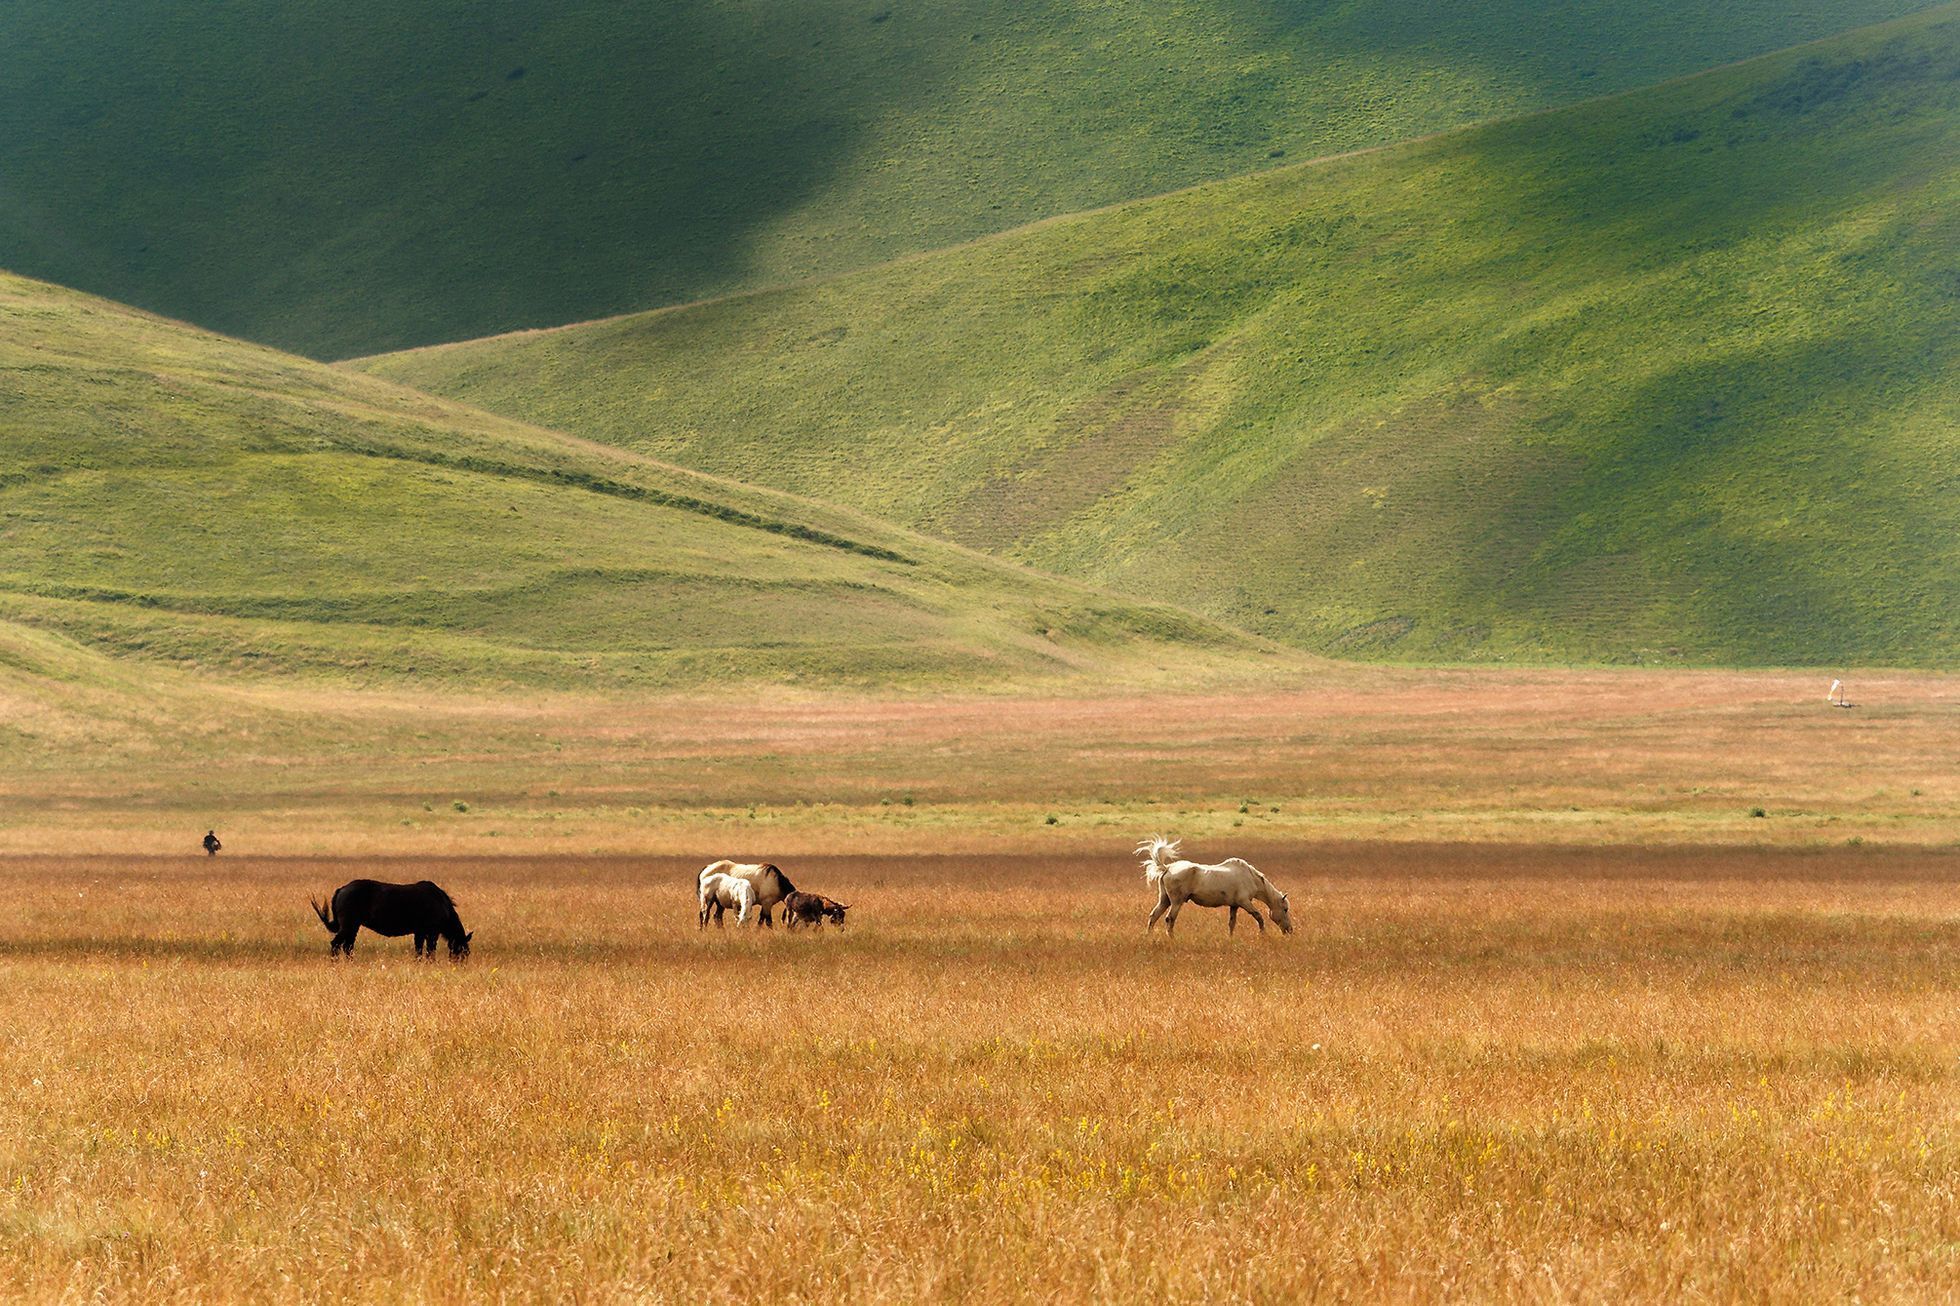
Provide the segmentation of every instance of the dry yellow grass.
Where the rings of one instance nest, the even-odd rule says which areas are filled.
[[[1942,1296],[1960,1275],[1956,958],[1960,855],[1937,849],[1658,849],[1354,843],[1244,846],[1293,895],[1298,935],[1227,940],[1219,914],[1188,911],[1175,944],[1140,933],[1149,895],[1125,856],[804,858],[789,869],[857,907],[842,936],[696,932],[687,859],[5,859],[0,877],[0,1286],[31,1299],[1136,1299],[1826,1299]],[[468,965],[411,962],[406,941],[364,940],[354,961],[335,964],[303,898],[359,873],[447,883],[478,943]]]

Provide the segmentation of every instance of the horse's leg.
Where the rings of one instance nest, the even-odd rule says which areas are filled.
[[[760,909],[760,924],[764,927],[774,929],[774,922],[772,916],[773,907],[764,907]]]
[[[359,926],[353,925],[345,928],[335,937],[333,944],[333,951],[351,956]]]
[[[1235,935],[1236,925],[1236,920],[1240,909],[1236,904],[1228,906],[1228,936]]]
[[[1265,932],[1266,926],[1265,918],[1257,911],[1256,907],[1249,906],[1245,909],[1247,913],[1258,925],[1262,934]]]
[[[1173,936],[1176,922],[1184,904],[1180,901],[1172,904],[1165,918],[1167,935]]]
[[[1154,928],[1157,923],[1171,906],[1171,900],[1168,894],[1160,889],[1160,897],[1158,903],[1149,916],[1146,928],[1147,933]]]

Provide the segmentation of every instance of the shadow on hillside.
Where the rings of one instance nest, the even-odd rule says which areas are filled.
[[[441,0],[416,6],[203,6],[178,12],[166,29],[148,6],[104,7],[81,40],[67,5],[26,4],[0,14],[0,41],[10,52],[9,76],[0,82],[0,168],[12,194],[0,198],[0,228],[13,269],[321,357],[346,356],[683,300],[726,286],[742,270],[748,234],[782,220],[815,191],[895,104],[932,95],[945,61],[885,58],[901,18],[877,4],[847,14],[812,0],[756,11],[723,4],[520,3],[490,6]],[[77,177],[122,178],[108,200]],[[966,55],[957,43],[940,42],[950,60]]]
[[[1917,8],[1920,0],[1789,0],[1760,12],[1654,15],[1627,4],[1328,4],[1233,0],[1123,14],[1061,0],[1003,6],[960,0],[935,6],[807,0],[768,5],[440,0],[418,5],[89,6],[30,0],[0,10],[9,73],[0,83],[1,242],[13,269],[327,358],[671,304],[744,285],[759,240],[785,228],[873,143],[895,156],[855,170],[843,193],[828,197],[801,259],[817,271],[1090,203],[1105,203],[1328,149],[1341,149],[1670,75]],[[1005,134],[995,131],[989,104],[1012,108]]]

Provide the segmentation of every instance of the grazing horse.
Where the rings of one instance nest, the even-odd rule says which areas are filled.
[[[1180,910],[1187,901],[1209,908],[1228,907],[1228,934],[1235,932],[1237,914],[1246,910],[1264,933],[1265,921],[1255,906],[1263,902],[1270,910],[1274,921],[1286,935],[1293,933],[1288,899],[1260,871],[1241,859],[1231,858],[1219,864],[1201,864],[1178,859],[1179,843],[1157,836],[1139,845],[1136,852],[1144,856],[1143,867],[1147,880],[1159,890],[1159,901],[1148,917],[1147,931],[1164,917],[1168,934],[1172,934]]]
[[[718,928],[722,928],[722,917],[728,907],[736,907],[738,914],[738,926],[745,924],[751,911],[755,909],[756,897],[755,890],[747,880],[725,873],[703,873],[698,882],[699,906],[699,928],[705,928],[711,914]]]
[[[793,891],[783,901],[785,927],[793,929],[800,924],[807,924],[820,929],[827,919],[841,928],[845,925],[848,906],[820,895]]]
[[[351,954],[358,931],[364,927],[387,938],[413,934],[416,956],[434,958],[438,937],[447,942],[452,960],[467,958],[473,933],[465,933],[452,900],[442,888],[426,880],[409,885],[358,879],[344,884],[331,895],[330,910],[308,899],[327,931],[333,934],[331,955]]]
[[[760,925],[773,928],[772,908],[797,889],[774,864],[743,864],[723,859],[704,867],[698,876],[697,884],[705,900],[705,889],[710,876],[717,875],[733,876],[746,882],[754,892],[754,905],[758,909]]]

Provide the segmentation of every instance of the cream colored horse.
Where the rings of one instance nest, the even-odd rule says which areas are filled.
[[[753,896],[752,908],[757,911],[761,925],[773,928],[772,909],[796,888],[774,864],[744,864],[722,859],[702,869],[697,878],[701,901],[701,925],[705,926],[709,911],[714,910],[719,924],[720,910],[707,900],[710,877],[721,876],[741,880],[749,886]],[[745,921],[747,913],[738,910],[738,923]],[[733,900],[719,904],[723,908],[736,905]]]
[[[734,907],[738,913],[738,926],[746,923],[751,911],[755,910],[756,896],[751,885],[745,880],[729,874],[715,873],[702,875],[698,880],[699,928],[704,928],[712,915],[717,927],[721,927],[723,914],[727,908]]]
[[[1242,859],[1232,858],[1218,864],[1201,864],[1178,858],[1179,844],[1159,836],[1141,843],[1136,851],[1145,858],[1142,864],[1147,880],[1159,890],[1159,901],[1147,920],[1147,932],[1163,917],[1168,934],[1173,934],[1177,916],[1186,902],[1212,908],[1228,908],[1228,934],[1235,933],[1237,914],[1245,910],[1264,932],[1265,922],[1256,905],[1265,904],[1283,933],[1293,933],[1288,898],[1260,872]]]

